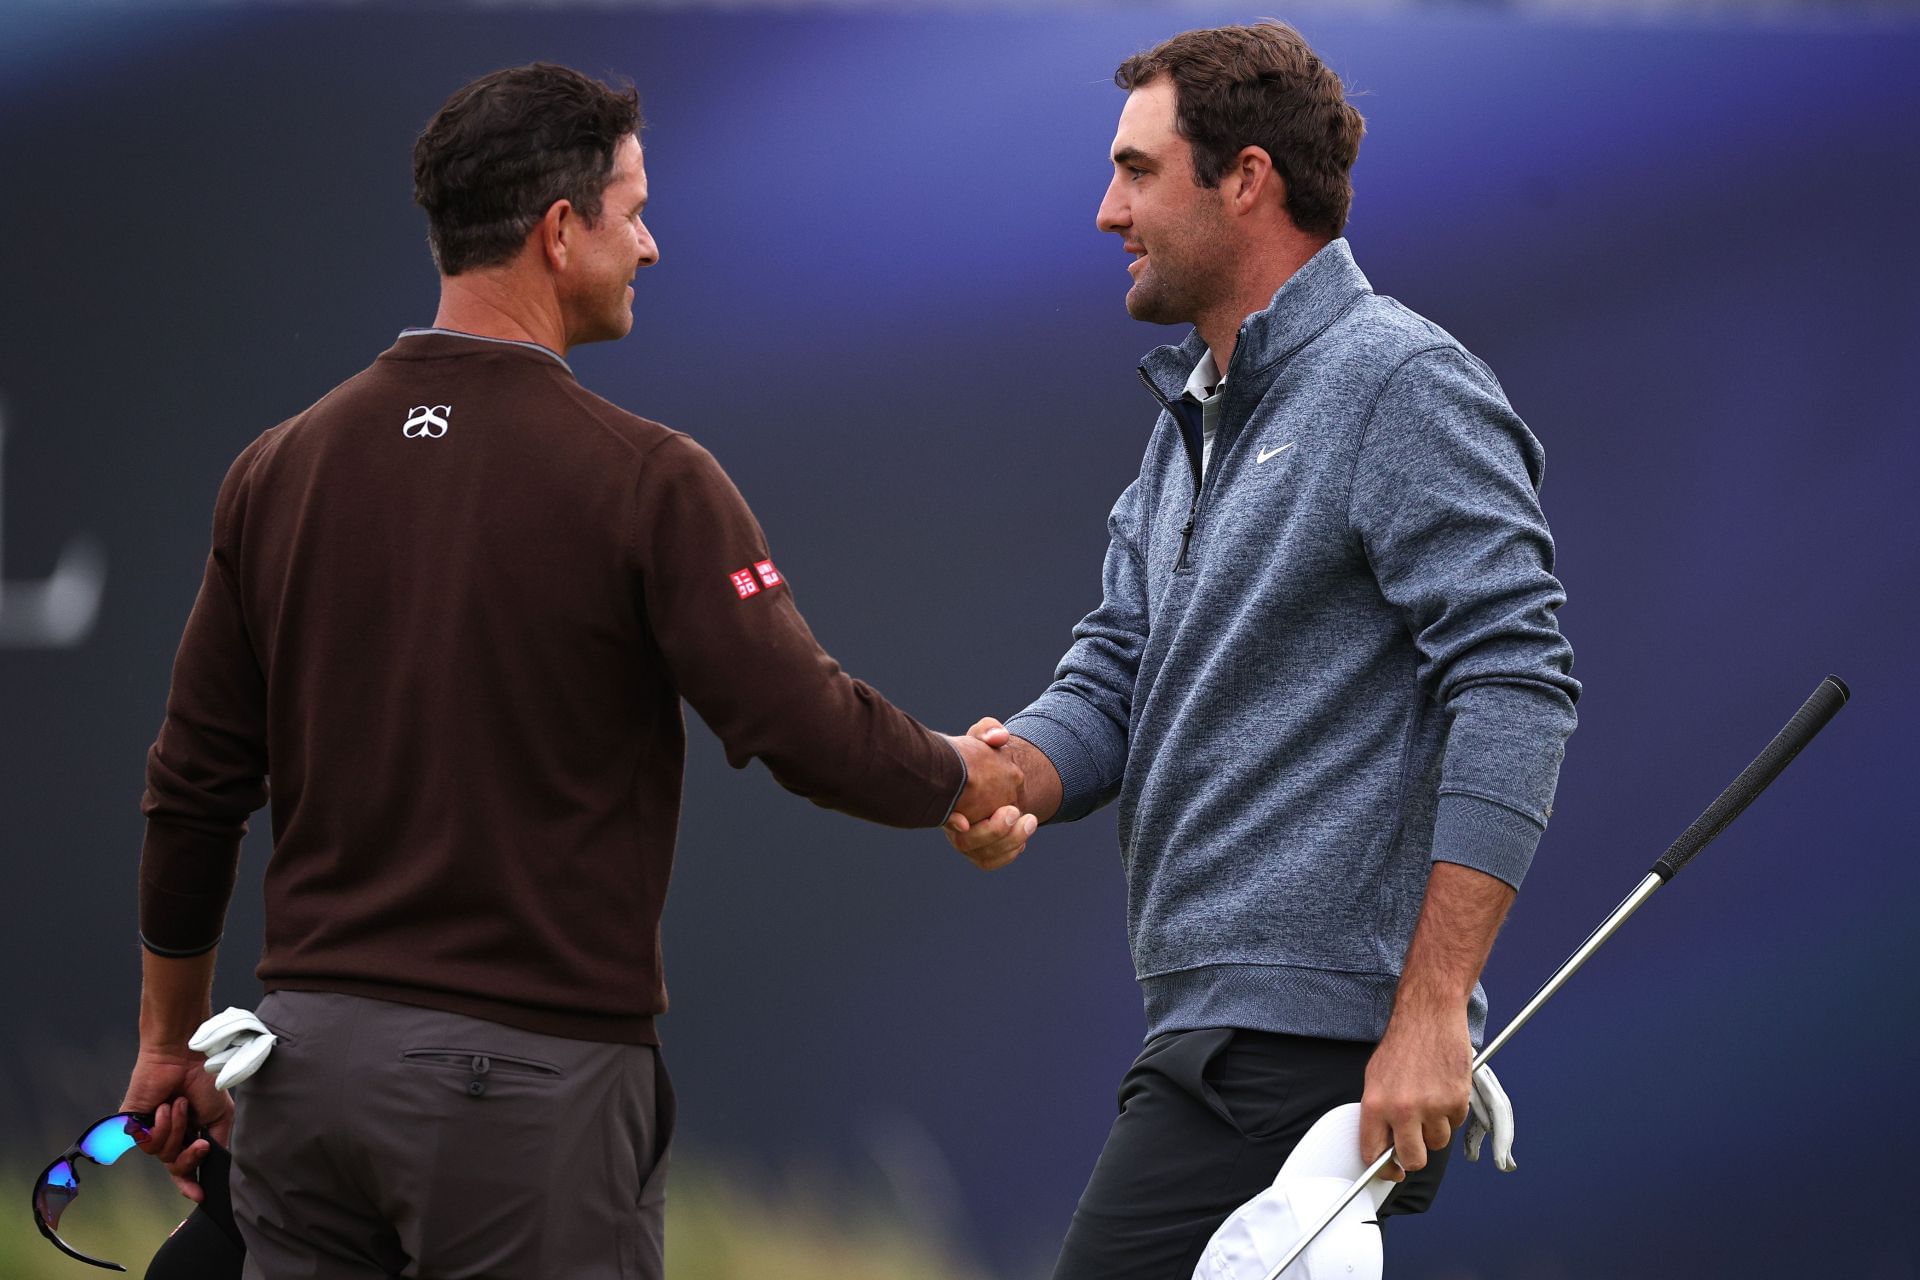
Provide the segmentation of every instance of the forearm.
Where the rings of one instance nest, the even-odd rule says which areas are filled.
[[[811,695],[793,698],[785,722],[768,721],[742,730],[718,713],[709,722],[737,768],[753,757],[761,760],[781,787],[818,805],[868,821],[899,828],[936,827],[959,800],[968,772],[949,742],[885,700],[882,694],[836,670]]]
[[[873,688],[850,676],[821,648],[783,587],[702,615],[692,606],[673,614],[664,609],[655,630],[681,693],[720,740],[729,763],[738,769],[759,759],[782,787],[821,806],[884,825],[906,828],[939,826],[960,796],[967,771],[947,740],[918,723]],[[741,681],[739,671],[754,671],[754,680]]]
[[[1471,993],[1481,974],[1495,938],[1515,896],[1515,890],[1499,878],[1450,861],[1432,863],[1424,902],[1406,957],[1395,999],[1393,1020],[1441,1016],[1464,1018]]]
[[[1055,669],[1053,681],[1039,698],[1005,722],[1016,742],[1031,748],[1020,762],[1033,793],[1021,804],[1024,811],[1047,821],[1076,821],[1116,798],[1121,787],[1127,759],[1131,704],[1150,628],[1144,559],[1135,552],[1139,527],[1137,481],[1122,494],[1109,518],[1110,544],[1103,564],[1101,603],[1073,628],[1073,642]]]
[[[1368,1063],[1361,1119],[1362,1156],[1370,1160],[1391,1144],[1401,1169],[1411,1172],[1425,1167],[1429,1151],[1444,1148],[1469,1112],[1471,1046],[1468,1025],[1468,1002],[1515,891],[1503,881],[1457,863],[1433,862],[1425,899],[1406,957],[1392,1015],[1382,1041]]]
[[[644,596],[647,624],[677,689],[719,738],[734,768],[760,759],[783,787],[823,806],[893,827],[939,826],[962,789],[964,767],[947,743],[844,670],[824,651],[795,606],[791,584],[775,569],[766,540],[744,499],[709,453],[685,437],[674,436],[649,452],[636,484],[633,569]]]
[[[250,643],[242,610],[216,550],[210,557],[175,660],[165,719],[146,759],[146,786],[140,808],[147,820],[139,869],[139,929],[146,946],[167,956],[189,956],[218,944],[250,816],[268,802],[266,683]]]
[[[186,958],[162,957],[143,947],[142,988],[139,1017],[139,1034],[142,1050],[183,1050],[194,1030],[211,1015],[211,992],[217,949]]]

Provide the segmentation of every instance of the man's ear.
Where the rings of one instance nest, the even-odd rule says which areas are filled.
[[[580,224],[580,217],[567,199],[561,199],[551,204],[532,233],[536,236],[548,265],[555,271],[563,270],[568,263],[573,245],[573,238]]]
[[[1280,207],[1285,208],[1286,193],[1284,181],[1275,169],[1269,154],[1263,147],[1249,146],[1241,149],[1223,176],[1222,183],[1232,213],[1243,214],[1250,212],[1265,200],[1276,200]]]

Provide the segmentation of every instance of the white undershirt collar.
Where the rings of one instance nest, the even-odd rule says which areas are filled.
[[[1202,430],[1203,440],[1201,469],[1203,477],[1209,465],[1219,419],[1224,380],[1218,377],[1216,365],[1212,352],[1208,349],[1203,351],[1201,358],[1190,375],[1183,392],[1184,397],[1194,401],[1202,408]]]
[[[1210,349],[1203,351],[1184,388],[1184,394],[1203,406],[1219,394],[1219,385],[1222,381],[1218,375],[1214,358]]]

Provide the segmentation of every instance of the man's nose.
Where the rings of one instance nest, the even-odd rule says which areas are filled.
[[[656,264],[660,257],[660,251],[657,242],[651,232],[642,225],[640,232],[640,245],[641,253],[638,263],[638,267],[646,267]]]
[[[1122,234],[1130,225],[1130,217],[1118,175],[1110,182],[1097,211],[1095,223],[1101,232]]]

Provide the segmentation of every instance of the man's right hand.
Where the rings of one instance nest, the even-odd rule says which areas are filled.
[[[967,780],[952,813],[972,823],[984,820],[1003,808],[1017,805],[1023,785],[1023,773],[1012,752],[1005,748],[1010,739],[1005,729],[997,727],[993,733],[980,732],[980,724],[967,734],[946,739],[961,756],[967,771]]]
[[[1056,812],[1062,799],[1058,773],[1045,755],[1025,740],[1011,735],[997,719],[984,718],[971,727],[968,736],[1010,758],[1020,771],[1020,787],[1013,801],[983,815],[968,812],[959,805],[944,827],[949,840],[958,851],[984,870],[995,870],[1008,864],[1020,854],[1042,820]]]

